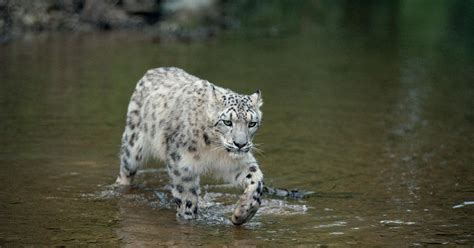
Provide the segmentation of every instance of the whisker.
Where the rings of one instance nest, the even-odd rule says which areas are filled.
[[[221,145],[220,145],[218,146],[217,146],[211,149],[211,151],[215,151],[220,149],[225,150],[225,147]]]
[[[223,149],[223,147],[217,147],[212,150],[215,151]]]
[[[254,147],[251,148],[255,150],[258,151],[263,152],[263,149],[259,148],[254,146]]]
[[[263,143],[254,143],[253,145],[258,147],[263,145]]]
[[[253,148],[252,146],[252,151],[254,151],[259,154],[265,156],[264,151],[261,149],[254,146]]]

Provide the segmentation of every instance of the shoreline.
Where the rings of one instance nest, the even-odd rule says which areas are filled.
[[[133,1],[129,0],[115,1],[89,0],[73,0],[55,1],[49,0],[27,1],[20,0],[18,1],[0,0],[0,44],[11,42],[24,38],[46,35],[100,32],[119,31],[127,31],[151,32],[159,41],[191,41],[207,39],[226,27],[222,8],[218,0],[206,0],[186,1],[182,0],[172,1]]]

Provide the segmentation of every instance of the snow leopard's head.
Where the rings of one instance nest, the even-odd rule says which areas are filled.
[[[235,155],[241,155],[250,151],[254,146],[252,141],[255,134],[261,124],[262,116],[260,109],[263,103],[260,90],[250,95],[241,95],[224,89],[213,87],[212,94],[213,101],[211,101],[213,112],[212,110],[211,118],[213,122],[214,128],[219,137],[221,145],[226,151]]]

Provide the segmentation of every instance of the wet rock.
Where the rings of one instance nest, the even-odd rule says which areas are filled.
[[[10,37],[16,37],[31,33],[64,31],[69,32],[77,32],[97,30],[144,28],[152,34],[156,34],[155,41],[182,41],[187,42],[207,39],[214,36],[221,29],[223,18],[221,0],[164,0],[160,1],[156,0],[37,0],[33,1],[27,0],[0,0],[0,42],[11,41]]]
[[[74,13],[78,13],[83,9],[85,0],[62,0],[60,1],[56,1],[56,3],[55,3],[58,10],[64,10],[65,12]]]
[[[134,14],[147,14],[154,13],[159,14],[160,10],[160,7],[157,0],[123,0],[122,2],[123,8],[126,12]]]
[[[138,26],[143,23],[143,20],[140,18],[129,16],[124,10],[119,8],[112,4],[105,1],[99,0],[86,0],[81,14],[81,18],[86,21],[94,24],[98,27],[104,29],[118,28],[125,27],[131,27]]]
[[[182,27],[195,27],[215,21],[219,18],[219,14],[217,6],[217,2],[214,0],[196,0],[192,1],[182,0],[164,0],[162,7],[163,13],[166,18],[166,22],[175,24]]]
[[[173,1],[169,0],[165,0],[162,4],[163,21],[160,22],[158,26],[158,35],[154,40],[158,42],[176,41],[187,42],[199,40],[205,40],[214,36],[220,29],[220,25],[222,17],[216,0],[197,0],[193,1],[179,0]]]

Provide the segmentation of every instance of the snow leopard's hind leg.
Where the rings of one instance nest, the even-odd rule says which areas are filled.
[[[137,171],[142,165],[144,161],[144,134],[141,130],[142,119],[140,115],[140,101],[138,101],[134,95],[128,109],[126,126],[122,138],[122,143],[120,153],[120,172],[116,182],[120,185],[131,185],[133,178]]]
[[[143,135],[139,132],[134,132],[130,134],[125,133],[123,137],[123,143],[120,153],[120,173],[116,181],[119,185],[130,185],[138,169],[142,166],[143,162]]]

